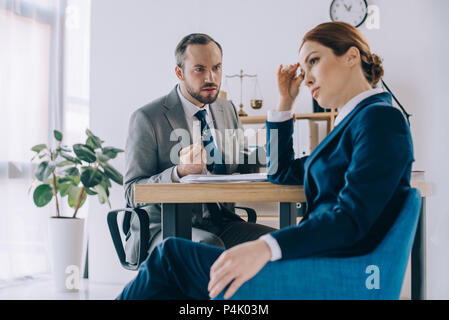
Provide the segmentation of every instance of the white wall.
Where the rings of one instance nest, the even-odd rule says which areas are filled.
[[[303,34],[318,23],[329,21],[329,0],[312,1],[300,0],[250,0],[206,1],[96,0],[92,2],[91,67],[91,129],[113,146],[124,148],[129,116],[136,109],[171,90],[176,83],[173,52],[176,45],[183,36],[192,32],[208,33],[223,45],[224,52],[224,74],[236,74],[242,69],[249,74],[257,73],[264,100],[264,107],[260,110],[253,110],[247,106],[253,90],[249,81],[244,90],[245,111],[250,115],[263,114],[277,103],[275,72],[279,64],[293,63],[297,61],[297,51]],[[448,193],[449,173],[443,161],[449,157],[447,118],[448,114],[445,91],[448,86],[448,63],[444,60],[448,51],[447,41],[443,44],[443,30],[448,28],[448,22],[443,22],[443,12],[449,12],[449,2],[442,0],[372,0],[368,3],[380,7],[380,30],[369,30],[363,26],[359,29],[367,36],[373,51],[383,57],[386,71],[384,79],[411,115],[412,131],[415,148],[415,170],[425,170],[427,178],[434,183],[434,196],[428,199],[427,211],[428,253],[428,288],[430,298],[449,298],[449,277],[446,272],[449,266],[449,256],[446,249],[449,244],[449,236],[445,229],[449,222],[449,210],[443,199]],[[99,206],[95,201],[91,201],[89,211],[89,270],[92,281],[125,282],[136,274],[132,272],[125,272],[118,263],[106,225],[107,208]],[[295,112],[311,112],[311,99],[308,90],[304,90],[295,107]],[[111,200],[113,208],[124,207],[123,190],[118,187],[113,190]],[[228,86],[238,106],[239,87],[228,79]],[[123,154],[113,163],[124,173],[124,158]]]
[[[449,225],[449,208],[447,204],[449,193],[449,170],[447,165],[449,156],[449,128],[447,120],[449,118],[448,85],[449,64],[447,60],[449,53],[449,39],[447,35],[449,24],[446,15],[449,10],[449,1],[442,0],[440,5],[435,7],[433,19],[441,22],[432,30],[428,30],[424,37],[431,35],[435,32],[437,36],[433,39],[433,45],[427,48],[434,51],[434,62],[424,61],[418,70],[419,74],[422,69],[432,68],[431,72],[425,74],[421,81],[423,88],[419,91],[428,93],[429,101],[422,101],[421,106],[423,120],[422,131],[427,133],[421,143],[425,146],[423,150],[428,180],[434,182],[434,195],[429,199],[427,207],[427,235],[428,243],[427,276],[429,280],[428,290],[429,298],[438,299],[449,299],[449,255],[447,250],[449,243],[449,233],[446,229]]]

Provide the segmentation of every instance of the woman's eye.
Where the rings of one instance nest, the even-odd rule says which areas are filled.
[[[315,58],[311,59],[309,63],[312,65],[314,65],[317,61],[318,63],[319,58]]]

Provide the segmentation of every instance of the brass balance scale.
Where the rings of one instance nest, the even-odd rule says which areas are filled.
[[[243,109],[242,94],[243,96],[243,79],[247,77],[250,78],[254,78],[254,94],[251,100],[250,101],[250,106],[254,109],[259,109],[261,108],[263,104],[263,100],[261,94],[260,87],[257,79],[257,75],[244,74],[242,69],[241,71],[240,69],[240,74],[228,75],[225,76],[226,80],[230,78],[240,78],[240,106],[239,104],[240,109],[238,113],[239,116],[242,117],[248,116],[246,112]]]

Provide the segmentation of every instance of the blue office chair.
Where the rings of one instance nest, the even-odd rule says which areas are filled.
[[[331,299],[336,300],[345,299],[368,300],[366,299],[385,300],[399,299],[405,273],[411,251],[419,218],[421,203],[420,192],[412,187],[405,201],[399,216],[378,247],[368,254],[362,256],[341,258],[329,257],[314,257],[268,263],[257,275],[241,286],[232,298],[238,300],[284,300]],[[223,293],[218,297],[222,298]]]

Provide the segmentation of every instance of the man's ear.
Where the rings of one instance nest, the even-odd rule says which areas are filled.
[[[349,48],[345,54],[345,61],[347,64],[347,65],[352,67],[360,62],[360,52],[358,48],[354,46],[353,46]]]
[[[175,68],[175,73],[178,79],[182,81],[184,80],[183,73],[182,67],[181,69],[177,64]]]

